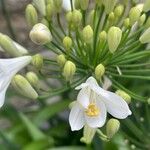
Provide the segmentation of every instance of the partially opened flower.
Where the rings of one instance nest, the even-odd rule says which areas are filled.
[[[22,57],[15,58],[9,59],[0,59],[0,107],[4,104],[5,96],[6,91],[11,81],[11,80],[16,73],[27,65],[31,62],[32,58],[31,56],[24,56]]]
[[[77,101],[72,108],[70,113],[69,120],[71,127],[72,131],[77,130],[79,130],[86,124],[92,128],[96,128],[101,127],[105,124],[107,112],[111,114],[113,116],[119,119],[124,119],[129,115],[131,115],[131,112],[127,104],[124,99],[114,93],[110,92],[105,90],[100,87],[99,86],[96,81],[93,77],[91,77],[87,79],[86,83],[82,83],[81,85],[76,88],[77,90],[81,89],[77,97]]]

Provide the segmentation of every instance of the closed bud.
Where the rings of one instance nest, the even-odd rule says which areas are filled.
[[[138,23],[138,25],[141,26],[143,25],[146,19],[146,14],[144,14],[139,18]]]
[[[41,23],[48,27],[49,29],[49,23],[47,19],[43,18],[42,17]]]
[[[30,35],[29,35],[31,40],[36,44],[41,45],[43,45],[52,41],[52,36],[50,30],[49,31],[48,27],[41,23],[37,23],[39,24],[34,25],[31,31],[30,30]]]
[[[145,0],[144,6],[143,9],[144,12],[148,12],[150,9],[150,0]]]
[[[39,54],[37,54],[33,56],[32,59],[32,64],[36,69],[40,70],[43,66],[43,56]]]
[[[110,139],[117,133],[120,127],[120,122],[116,119],[111,119],[107,122],[106,129],[107,137]]]
[[[122,30],[120,28],[116,27],[115,28],[114,26],[110,28],[108,32],[108,37],[107,35],[108,39],[107,37],[108,41],[108,44],[110,52],[113,53],[116,51],[121,41],[122,35]]]
[[[107,39],[107,35],[106,31],[102,31],[101,33],[100,31],[99,38],[101,43],[104,43]]]
[[[45,16],[46,14],[46,7],[45,0],[33,0],[33,3],[42,16]]]
[[[115,8],[114,12],[115,16],[119,17],[123,14],[124,10],[124,6],[123,5],[119,5]]]
[[[111,12],[108,17],[108,21],[112,23],[114,23],[112,22],[116,19],[115,18],[114,12]]]
[[[144,44],[145,43],[150,43],[150,26],[142,35],[139,40],[140,40],[140,42]]]
[[[63,46],[64,46],[66,50],[70,50],[70,49],[72,45],[72,39],[70,37],[66,36],[63,40]]]
[[[62,0],[54,0],[53,3],[54,1],[55,11],[59,13],[61,11],[63,2]]]
[[[64,55],[63,54],[59,54],[61,55],[58,55],[56,59],[58,64],[62,67],[63,67],[66,62],[66,59]]]
[[[83,137],[79,140],[82,142],[86,144],[90,144],[92,141],[94,137],[96,132],[96,128],[92,128],[87,125],[84,126]]]
[[[37,22],[38,24],[38,17],[37,12],[33,5],[32,4],[28,4],[26,8],[25,13],[26,19],[29,26],[34,26]]]
[[[74,0],[75,9],[80,9],[80,0]]]
[[[73,14],[72,11],[68,11],[70,12],[67,12],[66,17],[66,19],[69,25],[70,24],[72,23],[72,18]]]
[[[52,16],[54,13],[54,5],[52,4],[48,4],[46,7],[46,16],[47,20],[51,21]]]
[[[12,80],[12,82],[11,82],[13,86],[16,90],[18,92],[22,95],[28,98],[35,99],[37,99],[38,95],[37,93],[28,81],[22,76],[18,74],[19,75],[15,75],[15,76]]]
[[[121,90],[117,90],[116,93],[118,95],[124,99],[128,104],[131,102],[131,98],[130,95],[129,95],[125,92]]]
[[[105,7],[105,11],[107,15],[108,14],[113,11],[115,6],[117,2],[117,0],[103,0],[103,3]]]
[[[96,79],[100,81],[102,76],[104,75],[105,71],[105,66],[104,68],[103,64],[101,64],[97,65],[97,67],[95,69],[95,75]]]
[[[88,25],[85,27],[84,28],[82,32],[82,36],[85,43],[90,43],[92,41],[93,37],[93,30],[90,25]]]
[[[150,17],[148,17],[146,23],[145,22],[145,27],[146,29],[150,27]]]
[[[102,5],[103,0],[95,0],[97,5],[100,6]]]
[[[78,10],[73,10],[72,15],[72,22],[74,25],[74,26],[78,27],[80,24],[82,20],[82,13]]]
[[[88,16],[87,21],[88,19],[88,25],[89,23],[92,27],[93,23],[95,10],[91,10],[91,11]]]
[[[33,87],[38,88],[39,86],[39,79],[37,75],[33,72],[29,72],[26,74],[26,78],[28,81]]]
[[[63,75],[66,79],[66,81],[70,81],[73,77],[76,71],[76,67],[74,63],[70,61],[67,61],[64,66],[63,71]]]
[[[89,0],[80,0],[79,3],[80,3],[80,7],[82,10],[86,10],[87,9],[89,4]]]
[[[124,26],[125,28],[129,28],[130,26],[130,19],[128,18],[127,17],[124,21]]]

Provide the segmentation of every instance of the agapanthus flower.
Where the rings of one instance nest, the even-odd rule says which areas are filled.
[[[86,82],[81,84],[80,86],[76,87],[77,90],[81,90],[80,91],[77,97],[77,100],[73,106],[70,113],[69,120],[71,127],[72,131],[76,130],[80,130],[83,126],[87,124],[89,127],[94,128],[102,127],[105,124],[106,120],[107,112],[113,116],[114,117],[120,119],[124,119],[128,116],[131,115],[131,112],[128,105],[124,99],[114,93],[107,91],[103,89],[99,86],[97,82],[93,77],[89,77]]]

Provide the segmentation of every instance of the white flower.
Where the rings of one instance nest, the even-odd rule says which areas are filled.
[[[22,57],[15,58],[9,59],[0,59],[0,106],[1,108],[4,103],[5,97],[5,95],[6,91],[11,81],[11,80],[16,73],[31,62],[32,58],[31,56],[24,56]]]
[[[86,83],[82,83],[80,86],[76,87],[77,90],[81,89],[77,97],[77,101],[76,102],[73,106],[71,110],[69,118],[69,122],[71,126],[72,131],[79,130],[85,125],[87,124],[89,126],[93,128],[101,127],[105,124],[107,112],[111,114],[113,116],[119,119],[124,119],[129,115],[131,115],[131,112],[126,102],[119,96],[114,93],[110,92],[105,90],[100,87],[99,86],[96,81],[93,77],[91,77],[87,79]]]
[[[71,9],[71,1],[69,0],[63,0],[63,7],[66,11],[70,11]],[[74,0],[73,0],[73,4],[74,2]]]

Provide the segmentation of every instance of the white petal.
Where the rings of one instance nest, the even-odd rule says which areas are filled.
[[[82,83],[82,84],[76,87],[76,88],[74,89],[79,90],[83,88],[87,88],[85,87],[90,86],[86,83]]]
[[[102,88],[106,90],[110,88],[112,84],[111,80],[106,76],[104,76],[104,84],[103,82]]]
[[[71,9],[71,4],[70,0],[63,0],[63,7],[66,11],[70,11]]]
[[[99,100],[98,99],[96,104],[100,111],[99,115],[96,117],[90,117],[85,114],[86,123],[91,127],[94,128],[101,127],[105,124],[106,120],[106,117],[107,113],[105,105],[102,101]]]
[[[80,130],[85,124],[84,112],[83,111],[80,107],[80,106],[77,102],[76,105],[73,106],[70,113],[69,117],[69,121],[71,128],[72,131]]]

